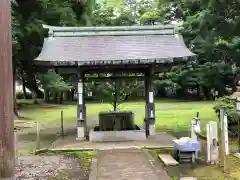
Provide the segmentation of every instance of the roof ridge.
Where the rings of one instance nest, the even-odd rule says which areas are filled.
[[[142,35],[140,36],[147,35],[173,35],[176,33],[172,30],[150,30],[146,31],[110,31],[106,32],[102,31],[96,32],[58,32],[50,33],[49,36],[52,37],[73,37],[90,36],[137,36]]]
[[[59,27],[55,26],[43,25],[43,28],[47,29],[50,31],[48,33],[50,37],[54,36],[55,37],[65,37],[65,36],[69,37],[74,36],[72,37],[81,36],[108,36],[113,35],[111,36],[126,35],[167,35],[172,34],[172,35],[176,34],[176,26],[171,25],[167,25],[141,26],[115,26],[95,27]]]
[[[161,25],[143,26],[139,26],[141,25],[135,26],[110,26],[86,27],[70,27],[64,26],[66,27],[52,26],[43,24],[43,28],[48,29],[51,31],[56,32],[69,32],[82,31],[80,32],[87,31],[123,31],[136,31],[141,30],[139,31],[148,30],[163,30],[170,29],[174,29],[177,27],[174,25]]]

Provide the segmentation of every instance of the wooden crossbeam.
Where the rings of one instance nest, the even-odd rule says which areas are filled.
[[[85,77],[84,83],[85,82],[100,81],[108,81],[123,80],[144,80],[144,76],[118,76],[112,77],[114,76],[111,76],[107,77]]]

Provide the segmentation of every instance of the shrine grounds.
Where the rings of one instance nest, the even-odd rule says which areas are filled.
[[[75,137],[76,113],[76,103],[69,104],[71,103],[61,105],[47,104],[42,103],[38,104],[35,104],[31,101],[20,100],[21,106],[19,110],[20,120],[15,120],[15,126],[18,130],[18,152],[20,156],[27,156],[32,155],[36,147],[36,129],[35,127],[38,120],[41,124],[41,148],[49,147],[53,141],[57,139],[60,132],[60,119],[61,111],[63,111],[64,127],[64,133],[69,136],[74,135]],[[190,121],[199,112],[203,132],[204,134],[207,121],[219,121],[213,109],[214,102],[208,101],[196,101],[192,102],[164,99],[156,101],[155,105],[156,113],[156,122],[157,130],[168,132],[175,136],[175,137],[190,136]],[[180,165],[176,167],[167,168],[166,170],[171,177],[182,175],[199,177],[197,179],[217,179],[233,177],[237,178],[240,177],[240,160],[230,155],[227,159],[227,173],[223,173],[223,169],[218,166],[206,166],[200,164],[196,166]],[[123,103],[120,107],[121,110],[129,110],[135,112],[135,123],[141,126],[143,122],[145,110],[145,104],[142,100],[137,102],[131,102]],[[111,104],[96,103],[90,104],[87,104],[87,115],[89,123],[95,124],[98,117],[98,113],[101,111],[112,110]],[[230,140],[230,151],[234,151],[237,149],[236,140]],[[157,160],[157,154],[160,150],[152,150],[151,153]]]

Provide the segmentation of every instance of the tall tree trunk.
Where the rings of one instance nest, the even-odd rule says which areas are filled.
[[[44,100],[45,102],[49,102],[49,91],[48,90],[44,88]]]
[[[205,100],[210,100],[211,98],[211,92],[209,88],[203,87],[203,92]]]
[[[1,67],[0,74],[0,82],[1,86],[0,91],[0,146],[0,179],[14,179],[15,170],[14,135],[13,107],[13,82],[12,59],[12,52],[11,29],[11,1],[7,0],[1,0],[0,3],[0,43],[1,41],[0,56]]]
[[[18,106],[16,98],[14,98],[14,115],[18,118],[16,119],[20,119],[20,116],[18,112]]]
[[[54,95],[54,100],[55,104],[58,104],[58,94],[55,90]]]
[[[13,70],[13,85],[12,83],[13,91],[13,111],[14,115],[18,120],[20,117],[18,113],[18,107],[16,97],[16,88],[15,81],[16,77],[15,79],[16,75],[16,64],[14,60],[12,60]]]
[[[40,91],[37,85],[36,81],[33,77],[32,78],[30,74],[29,77],[28,77],[26,82],[26,86],[31,92],[35,94],[36,98],[43,98],[44,96],[42,91]]]
[[[68,101],[72,101],[72,97],[71,93],[72,95],[71,91],[67,91],[66,94],[66,100]]]
[[[202,99],[201,94],[201,87],[198,83],[197,88],[197,99],[201,100]]]
[[[73,89],[75,88],[71,89],[71,101],[75,101],[74,100],[75,89]]]
[[[14,107],[13,105],[13,111],[16,118],[17,116],[18,120],[20,117],[18,113],[18,107],[16,97],[16,92],[15,81],[15,77],[13,74],[13,103]]]
[[[59,104],[62,104],[63,102],[63,92],[60,92],[59,95],[60,96],[59,99]]]
[[[237,91],[237,85],[240,78],[240,76],[239,75],[235,75],[232,82],[232,93]]]
[[[24,98],[25,100],[27,98],[26,85],[25,79],[26,78],[22,77],[22,85]]]

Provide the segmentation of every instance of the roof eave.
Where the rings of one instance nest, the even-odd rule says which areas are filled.
[[[154,59],[144,59],[138,60],[134,59],[128,60],[110,60],[104,61],[106,60],[98,61],[100,60],[92,61],[61,61],[43,60],[37,57],[34,61],[35,65],[44,66],[52,66],[56,67],[67,66],[75,66],[94,65],[127,65],[132,64],[130,65],[145,64],[162,64],[178,62],[180,63],[182,62],[186,62],[188,61],[190,57],[193,57],[197,55],[193,54],[192,56],[185,57],[166,58]]]

